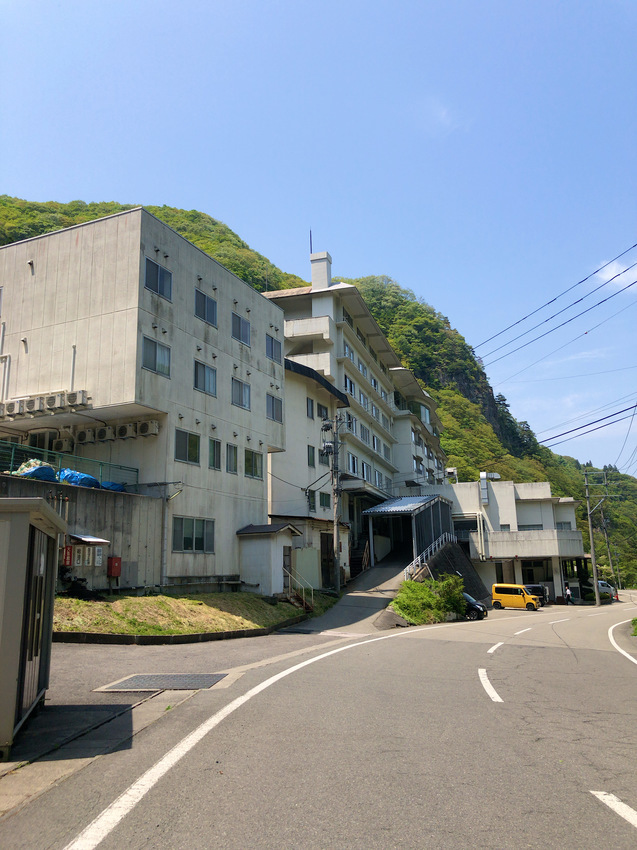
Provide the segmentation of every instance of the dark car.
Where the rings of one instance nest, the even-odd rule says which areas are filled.
[[[539,584],[525,584],[524,586],[529,594],[538,597],[540,601],[540,605],[543,606],[548,603],[548,588],[543,585]]]
[[[470,620],[480,620],[488,616],[488,610],[484,604],[474,599],[472,596],[465,592],[462,592],[466,602],[465,616]]]

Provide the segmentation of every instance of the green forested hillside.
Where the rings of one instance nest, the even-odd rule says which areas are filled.
[[[387,276],[374,276],[345,281],[357,285],[380,326],[405,365],[412,369],[429,393],[440,403],[439,412],[444,428],[441,440],[451,466],[457,466],[460,480],[475,480],[483,469],[499,473],[504,480],[525,481],[550,480],[555,495],[584,498],[583,468],[576,459],[560,456],[539,445],[528,423],[514,419],[503,396],[494,396],[483,369],[462,336],[453,329],[448,319]],[[222,223],[201,212],[150,206],[145,208],[260,291],[301,286],[307,282],[282,271],[250,247]],[[125,210],[133,206],[109,202],[35,203],[0,195],[0,245],[24,239]],[[622,496],[604,502],[604,514],[612,550],[616,550],[623,579],[637,587],[637,479],[607,469],[611,492]],[[608,562],[605,539],[601,530],[595,532],[597,558],[602,570]],[[588,545],[588,531],[584,506],[579,507],[579,526]],[[595,521],[601,524],[601,511],[595,512]]]

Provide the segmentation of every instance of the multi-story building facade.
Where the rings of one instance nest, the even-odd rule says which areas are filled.
[[[163,499],[161,528],[139,531],[161,537],[161,563],[156,583],[201,582],[221,575],[240,572],[240,541],[236,532],[247,525],[267,523],[268,501],[266,474],[268,453],[285,449],[285,371],[283,361],[283,317],[282,310],[141,207],[0,248],[1,314],[0,349],[1,384],[0,439],[16,441],[28,446],[68,453],[70,467],[84,458],[135,469],[136,491]],[[124,584],[136,584],[135,565],[122,550]]]
[[[285,315],[285,359],[312,371],[346,397],[348,406],[339,408],[338,421],[331,424],[337,428],[339,439],[340,516],[347,523],[352,549],[359,548],[366,538],[369,523],[361,516],[365,509],[428,482],[444,481],[445,457],[439,442],[440,425],[434,400],[423,390],[411,372],[403,367],[355,286],[331,281],[331,256],[326,252],[311,255],[312,286],[266,293],[267,298],[281,306]],[[305,505],[297,498],[298,514],[284,510],[288,497],[280,481],[294,481],[298,488],[303,482],[293,476],[304,464],[314,469],[307,461],[295,464],[289,449],[295,438],[288,432],[288,450],[284,455],[272,456],[271,513],[278,516],[313,514],[312,502]],[[311,389],[317,382],[299,375],[294,391],[298,399],[299,416],[304,417],[303,402],[310,403]],[[311,437],[304,433],[309,458],[320,455],[315,444],[320,435],[318,431]],[[334,411],[323,401],[322,415],[334,420]],[[323,432],[322,441],[328,444],[334,440],[333,431]],[[328,511],[326,490],[323,497],[324,510]],[[317,478],[322,469],[316,465]]]

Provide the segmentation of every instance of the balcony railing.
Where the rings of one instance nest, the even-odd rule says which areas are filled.
[[[67,467],[81,473],[90,475],[97,479],[101,484],[106,481],[135,486],[138,484],[139,470],[134,468],[52,451],[6,441],[0,441],[0,472],[15,473],[23,463],[33,459],[46,463],[53,467],[56,472]]]

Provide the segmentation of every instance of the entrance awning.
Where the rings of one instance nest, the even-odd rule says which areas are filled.
[[[417,514],[437,501],[451,505],[451,501],[437,494],[430,494],[428,495],[409,497],[403,497],[387,500],[362,512],[363,515],[372,516],[411,515]]]
[[[84,535],[73,533],[69,533],[68,536],[72,541],[88,545],[111,545],[109,540],[89,535]]]

